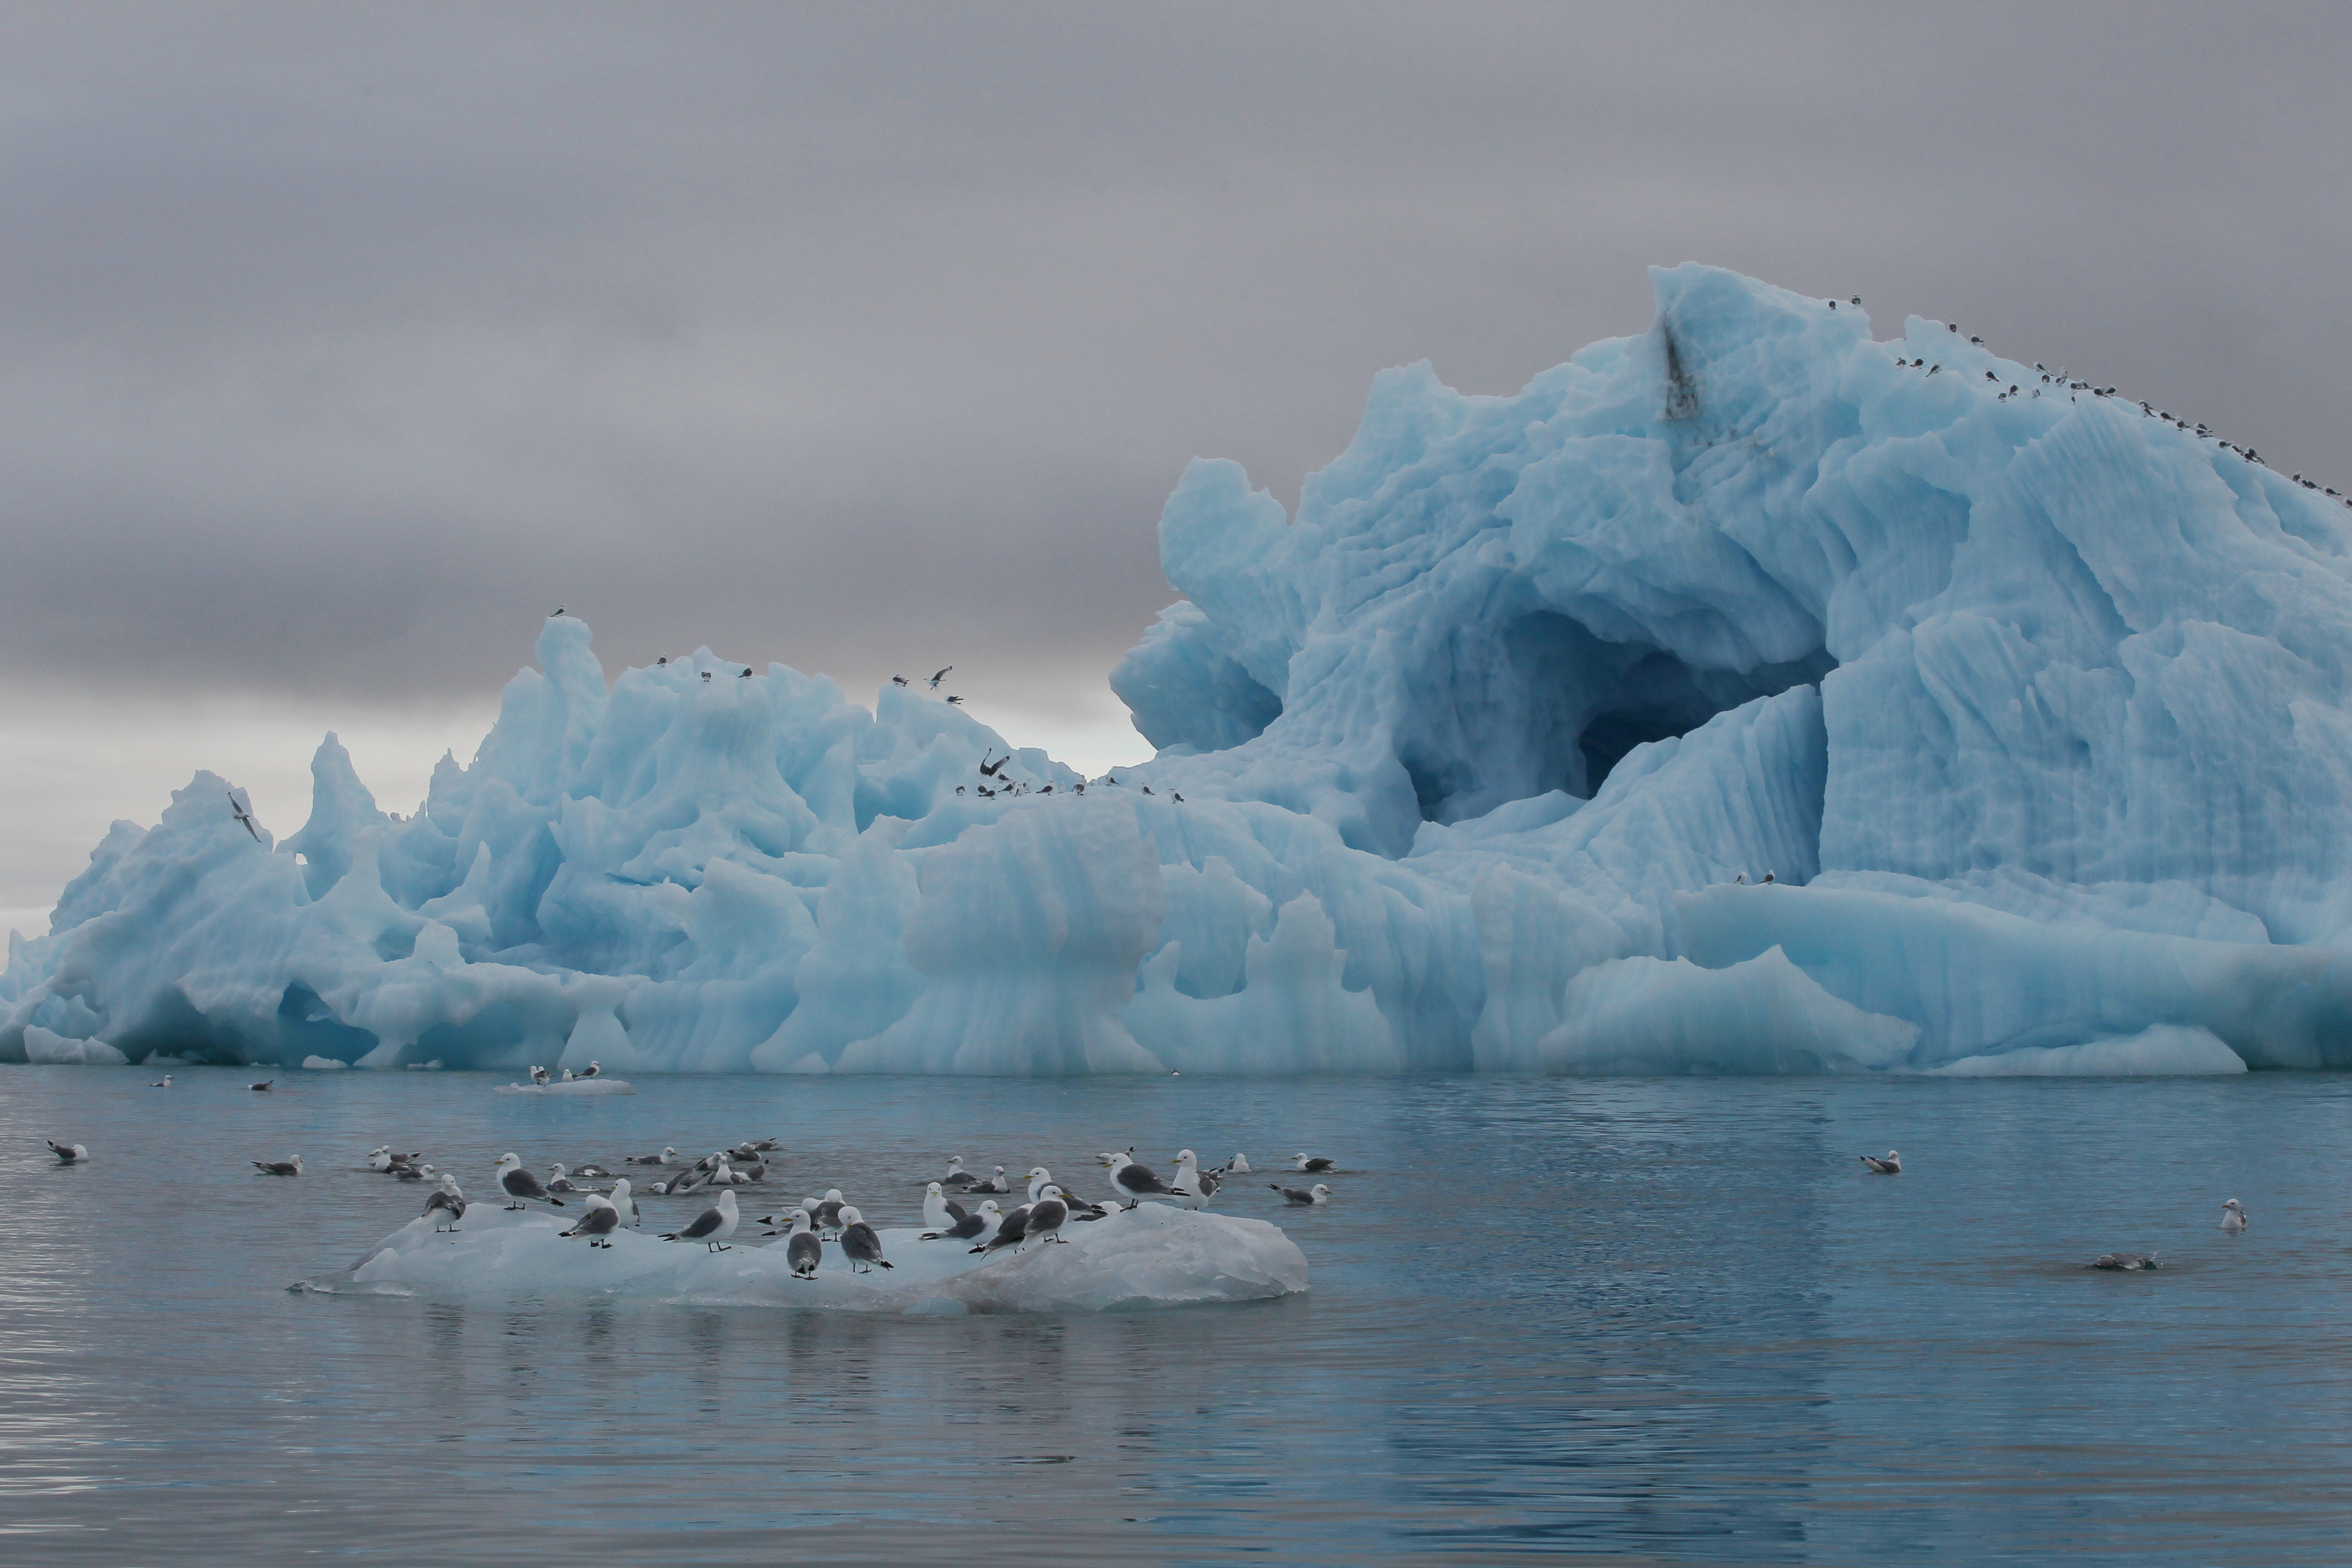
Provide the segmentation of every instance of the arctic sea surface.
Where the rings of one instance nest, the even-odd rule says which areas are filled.
[[[615,1562],[1413,1563],[1607,1556],[1629,1563],[2341,1563],[2352,1512],[2352,1262],[2342,1215],[2352,1083],[2330,1074],[2142,1080],[1336,1079],[1329,1079],[646,1077],[635,1097],[562,1100],[494,1097],[490,1074],[289,1073],[259,1096],[247,1069],[182,1068],[167,1091],[148,1069],[0,1068],[6,1267],[0,1274],[0,1555],[14,1564],[176,1561]],[[906,1223],[947,1154],[1020,1171],[1042,1162],[1099,1194],[1092,1150],[1245,1152],[1263,1172],[1300,1148],[1339,1158],[1330,1208],[1285,1214],[1265,1174],[1227,1188],[1220,1211],[1281,1223],[1311,1260],[1311,1289],[1278,1302],[1111,1315],[916,1318],[548,1299],[466,1304],[288,1292],[290,1282],[344,1268],[421,1206],[422,1188],[361,1169],[362,1152],[387,1142],[457,1173],[478,1200],[508,1148],[537,1166],[774,1135],[784,1144],[764,1194],[777,1204],[836,1184],[886,1223]],[[2114,1247],[2159,1251],[2159,1274],[2094,1274],[2083,1262]],[[2225,1238],[2218,1205],[2237,1196],[2254,1216],[2249,1235]],[[1900,1178],[1865,1175],[1856,1153],[1902,1150]],[[246,1163],[300,1152],[306,1175],[275,1181]],[[89,1144],[88,1165],[58,1167],[42,1138]]]

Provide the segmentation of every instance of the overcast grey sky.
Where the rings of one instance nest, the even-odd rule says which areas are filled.
[[[0,11],[0,923],[33,928],[110,816],[151,820],[196,765],[239,777],[279,832],[299,826],[318,732],[338,728],[387,807],[407,809],[443,745],[466,755],[548,608],[563,602],[592,622],[609,668],[696,647],[836,674],[861,697],[890,671],[949,663],[982,718],[1096,765],[1143,754],[1103,678],[1168,599],[1153,534],[1160,501],[1192,456],[1233,456],[1284,497],[1345,445],[1372,373],[1424,357],[1465,390],[1507,392],[1587,342],[1647,325],[1646,263],[1706,259],[1812,293],[1864,294],[1883,336],[1909,310],[1958,321],[2017,357],[2065,363],[2339,482],[2352,316],[2342,298],[2352,205],[2352,26],[2343,6],[776,5],[403,4],[47,7]]]

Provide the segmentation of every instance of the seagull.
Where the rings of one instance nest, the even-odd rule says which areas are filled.
[[[641,1224],[641,1217],[631,1194],[631,1184],[626,1178],[618,1179],[605,1200],[619,1211],[623,1226],[635,1228]]]
[[[1777,879],[1777,874],[1775,870],[1768,869],[1759,885],[1773,885]]]
[[[993,1199],[983,1200],[977,1210],[964,1214],[953,1226],[923,1234],[920,1239],[927,1241],[940,1239],[974,1240],[985,1237],[999,1222],[1001,1217],[999,1206]]]
[[[403,1163],[395,1166],[393,1173],[396,1180],[406,1181],[420,1181],[435,1173],[430,1166],[420,1168]]]
[[[900,675],[895,674],[890,679],[892,684],[902,688],[908,687],[910,683],[908,679]]]
[[[583,1079],[588,1079],[597,1078],[601,1072],[601,1063],[593,1059],[588,1068],[580,1073],[579,1077]]]
[[[559,604],[549,618],[555,618],[564,616],[567,613],[566,607]]]
[[[543,1067],[533,1064],[529,1070],[529,1075],[535,1085],[545,1085],[551,1081],[551,1076]]]
[[[592,1163],[569,1173],[576,1178],[588,1179],[609,1179],[614,1173]]]
[[[1027,1202],[1033,1205],[1039,1201],[1043,1189],[1052,1180],[1050,1172],[1041,1165],[1033,1168],[1028,1174]]]
[[[454,1175],[443,1173],[440,1188],[429,1195],[422,1211],[424,1216],[432,1219],[435,1231],[455,1231],[468,1206]]]
[[[274,1079],[251,1084],[247,1087],[251,1091],[259,1092],[270,1091],[274,1083]]]
[[[625,1163],[645,1165],[667,1166],[677,1152],[674,1146],[666,1146],[659,1154],[625,1157]]]
[[[1335,1161],[1329,1157],[1311,1156],[1302,1152],[1294,1154],[1294,1169],[1298,1172],[1312,1173],[1327,1172],[1335,1169]]]
[[[62,1163],[73,1163],[88,1160],[90,1156],[86,1146],[79,1144],[64,1145],[52,1141],[45,1140],[49,1149]]]
[[[704,1242],[709,1251],[715,1252],[731,1249],[723,1244],[735,1232],[740,1217],[734,1194],[730,1189],[721,1192],[714,1207],[705,1210],[680,1232],[663,1234],[661,1240],[697,1240]]]
[[[167,1089],[172,1087],[173,1076],[167,1073],[162,1079],[151,1085],[152,1087]]]
[[[510,1152],[501,1158],[496,1168],[501,1188],[514,1201],[506,1206],[510,1210],[521,1210],[524,1199],[535,1199],[544,1201],[555,1206],[565,1206],[561,1199],[551,1195],[536,1176],[523,1167],[519,1156]]]
[[[864,1220],[859,1211],[854,1206],[845,1206],[840,1211],[843,1223],[839,1243],[845,1257],[850,1260],[854,1272],[869,1272],[875,1266],[888,1269],[895,1267],[883,1258],[879,1233]]]
[[[247,827],[249,833],[257,843],[260,840],[254,818],[248,807],[239,803],[233,788],[227,793],[234,818]]]
[[[2159,1268],[2156,1254],[2142,1255],[2131,1252],[2116,1252],[2103,1255],[2084,1267],[2095,1269],[2129,1271],[2154,1270]]]
[[[551,1165],[551,1176],[545,1185],[550,1192],[576,1193],[588,1191],[572,1181],[566,1173],[566,1168],[561,1162]]]
[[[1240,1174],[1252,1173],[1252,1168],[1244,1154],[1236,1152],[1223,1169],[1223,1173],[1231,1174]]]
[[[1066,1238],[1058,1234],[1070,1212],[1063,1189],[1049,1182],[1042,1190],[1040,1197],[1030,1208],[1024,1226],[1024,1247],[1027,1239],[1066,1244]]]
[[[1189,1196],[1189,1194],[1179,1194],[1148,1168],[1135,1162],[1130,1152],[1118,1156],[1109,1173],[1109,1178],[1116,1192],[1126,1198],[1139,1198],[1146,1195]]]
[[[946,1198],[943,1184],[935,1181],[926,1184],[922,1223],[927,1229],[944,1230],[962,1218],[965,1213],[961,1207]]]
[[[973,1185],[978,1179],[963,1170],[961,1156],[951,1156],[948,1163],[948,1169],[937,1184],[944,1188],[961,1189]]]
[[[1013,1190],[1006,1177],[1005,1168],[1001,1165],[995,1167],[993,1176],[984,1181],[973,1184],[968,1190],[972,1193],[1007,1194]]]
[[[708,670],[700,671],[700,679],[703,682],[707,683],[710,681],[712,678],[712,672]]]
[[[818,1230],[838,1230],[841,1224],[840,1215],[845,1206],[844,1194],[839,1188],[828,1188],[824,1197],[812,1212],[813,1220]]]
[[[393,1168],[394,1159],[388,1146],[380,1146],[369,1153],[368,1162],[370,1168],[378,1172],[387,1172]]]
[[[947,704],[959,706],[962,705],[964,700],[959,695],[950,695],[945,700]]]
[[[1873,1173],[1898,1175],[1902,1173],[1901,1158],[1897,1151],[1891,1149],[1884,1159],[1865,1154],[1858,1157]]]
[[[300,1176],[302,1168],[301,1157],[298,1155],[285,1161],[268,1162],[250,1162],[257,1171],[275,1176],[287,1177]]]
[[[969,1249],[973,1254],[984,1253],[1010,1245],[1017,1246],[1025,1237],[1027,1220],[1031,1212],[1031,1205],[1024,1205],[1003,1215],[993,1235],[981,1244]]]
[[[1305,1191],[1270,1184],[1270,1189],[1279,1192],[1290,1205],[1309,1206],[1328,1204],[1333,1191],[1328,1184],[1319,1183]]]
[[[2224,1214],[2220,1226],[2225,1234],[2233,1235],[2241,1234],[2248,1228],[2249,1220],[2239,1199],[2231,1198],[2223,1204]]]
[[[1203,1208],[1215,1185],[1215,1178],[1211,1176],[1204,1179],[1198,1168],[1196,1154],[1190,1149],[1183,1149],[1175,1156],[1174,1188],[1179,1194],[1179,1205],[1191,1209]]]
[[[954,667],[950,665],[943,668],[929,679],[928,684],[930,689],[936,690],[942,681],[946,674],[951,671]]]
[[[584,1212],[572,1228],[559,1234],[563,1237],[587,1237],[593,1248],[610,1248],[610,1237],[620,1226],[621,1215],[616,1206],[600,1195],[591,1194],[587,1199]]]
[[[810,1216],[806,1210],[795,1210],[787,1237],[785,1255],[794,1279],[814,1279],[822,1260],[822,1244],[812,1229]]]

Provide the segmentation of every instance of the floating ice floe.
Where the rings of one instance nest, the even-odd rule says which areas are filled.
[[[618,1079],[600,1077],[593,1079],[551,1081],[545,1084],[510,1083],[495,1086],[493,1092],[503,1095],[541,1095],[569,1096],[634,1095],[636,1091],[631,1084]]]
[[[922,1242],[919,1229],[884,1229],[879,1234],[891,1268],[853,1274],[836,1244],[828,1241],[815,1279],[793,1279],[782,1246],[740,1240],[722,1253],[696,1243],[661,1241],[652,1215],[642,1231],[619,1231],[607,1249],[560,1237],[570,1219],[537,1210],[514,1212],[483,1200],[469,1207],[458,1231],[436,1234],[422,1216],[394,1233],[350,1271],[303,1282],[298,1289],[413,1296],[439,1300],[508,1298],[634,1299],[686,1304],[812,1308],[900,1313],[1115,1311],[1266,1300],[1307,1289],[1307,1262],[1295,1243],[1274,1224],[1151,1204],[1067,1228],[1067,1240],[975,1256],[960,1241]],[[695,1211],[680,1208],[674,1215],[682,1224]]]
[[[1381,374],[1352,444],[1286,508],[1231,463],[1194,463],[1160,518],[1162,567],[1183,595],[1109,677],[1158,755],[1091,782],[916,686],[854,704],[830,679],[698,654],[609,675],[577,617],[551,618],[470,764],[445,756],[414,817],[382,813],[331,735],[316,754],[310,820],[283,842],[236,819],[226,779],[200,773],[152,828],[118,823],[0,976],[0,1059],[58,1059],[57,1040],[221,1060],[668,1071],[1259,1074],[1472,1068],[1573,1073],[2137,1072],[2352,1067],[2352,512],[2231,447],[1915,317],[1882,342],[1865,316],[1718,270],[1658,269],[1648,330],[1590,346],[1509,396],[1465,396],[1420,365]]]

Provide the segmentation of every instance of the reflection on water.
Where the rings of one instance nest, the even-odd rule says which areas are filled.
[[[929,1080],[647,1079],[635,1099],[515,1101],[476,1075],[289,1075],[285,1094],[253,1096],[231,1071],[184,1070],[168,1092],[131,1071],[0,1068],[0,1163],[8,1205],[0,1313],[0,1547],[10,1563],[279,1559],[311,1547],[368,1562],[591,1559],[1211,1563],[1250,1552],[1314,1563],[1611,1555],[1639,1561],[1843,1563],[1932,1552],[1939,1561],[2335,1562],[2343,1558],[2352,1279],[2338,1215],[2352,1085],[2312,1076],[2139,1084],[1426,1079],[1030,1084]],[[421,1149],[481,1194],[506,1148],[539,1164],[781,1136],[775,1199],[839,1184],[885,1222],[908,1222],[945,1155],[1023,1170],[1040,1161],[1097,1192],[1093,1149],[1248,1151],[1263,1173],[1300,1146],[1340,1156],[1331,1208],[1286,1214],[1261,1174],[1233,1185],[1219,1207],[1284,1223],[1316,1269],[1307,1296],[1262,1305],[1111,1317],[923,1319],[551,1300],[467,1304],[288,1295],[287,1282],[350,1260],[423,1204],[422,1190],[358,1168],[376,1143]],[[2162,1249],[2160,1275],[2092,1275],[2079,1263],[2114,1247]],[[255,1177],[244,1162],[303,1152],[310,1173],[293,1182]],[[1856,1152],[1902,1148],[1905,1176],[1865,1176]],[[42,1137],[89,1142],[90,1165],[57,1168]],[[2244,1198],[2254,1230],[2223,1238],[2218,1205]]]

